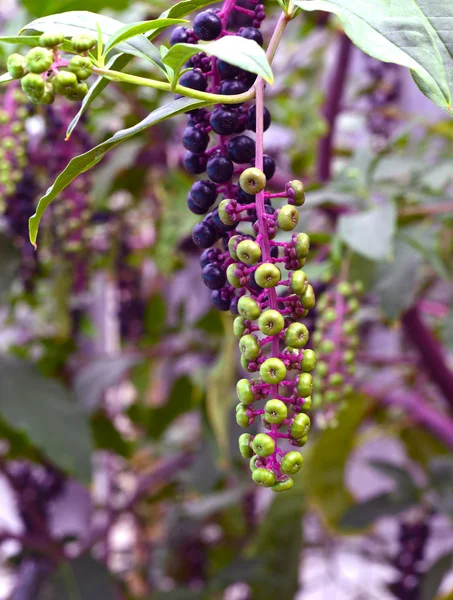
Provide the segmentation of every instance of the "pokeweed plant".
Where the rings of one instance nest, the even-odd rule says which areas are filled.
[[[2,83],[20,79],[21,88],[31,103],[50,105],[58,94],[71,101],[82,101],[82,107],[66,133],[70,137],[82,114],[110,81],[121,82],[177,94],[176,99],[163,105],[133,127],[117,132],[113,137],[72,160],[41,199],[30,223],[30,240],[36,245],[39,223],[47,207],[78,176],[97,164],[109,150],[147,127],[181,113],[190,113],[182,141],[186,151],[184,166],[195,176],[206,172],[208,177],[194,183],[186,200],[189,210],[205,217],[193,230],[193,242],[204,251],[201,260],[203,282],[212,290],[212,301],[217,308],[237,314],[233,328],[239,340],[242,367],[250,373],[259,373],[259,377],[239,380],[237,390],[240,402],[236,413],[238,425],[247,427],[260,416],[268,433],[243,434],[238,441],[242,455],[251,460],[252,479],[258,484],[279,491],[292,488],[292,476],[300,469],[303,458],[297,450],[284,451],[279,444],[285,440],[295,447],[304,446],[311,420],[305,412],[311,408],[312,374],[315,367],[315,353],[305,347],[309,337],[308,328],[299,321],[315,306],[315,294],[303,270],[311,242],[305,233],[295,233],[285,240],[281,233],[294,231],[299,219],[298,208],[305,204],[304,184],[296,180],[288,182],[280,192],[272,193],[265,188],[276,172],[275,160],[264,154],[263,135],[272,118],[264,105],[265,83],[273,84],[271,64],[287,25],[303,10],[323,10],[337,13],[352,41],[372,56],[409,67],[422,92],[451,114],[451,61],[444,40],[452,33],[441,23],[436,30],[430,8],[414,1],[390,5],[383,0],[375,2],[375,11],[364,10],[362,3],[307,0],[278,0],[282,12],[267,46],[259,28],[266,14],[259,0],[240,1],[226,0],[220,8],[203,10],[194,17],[191,27],[183,27],[184,18],[195,9],[203,9],[210,1],[189,2],[184,0],[164,12],[159,19],[126,25],[113,19],[79,10],[41,18],[26,25],[22,31],[32,33],[2,40],[33,46],[25,56],[15,53],[7,59],[8,72],[1,79]],[[337,402],[348,392],[352,368],[356,323],[350,317],[357,309],[357,302],[343,281],[322,301],[318,346],[324,359],[314,381],[321,398]],[[132,56],[141,58],[158,74],[158,78],[139,77],[123,71]],[[155,46],[152,41],[169,26],[174,26],[169,45]],[[407,46],[407,36],[417,36],[417,47]],[[89,88],[86,80],[97,74],[98,80]],[[387,27],[397,19],[401,27]],[[264,400],[264,407],[256,408],[256,402]],[[248,130],[255,133],[254,139],[244,133]],[[277,209],[271,203],[284,201]],[[220,194],[223,199],[212,210]]]

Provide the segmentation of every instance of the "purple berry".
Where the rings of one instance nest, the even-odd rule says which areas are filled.
[[[253,105],[248,112],[248,129],[253,130],[251,131],[256,131],[256,105]],[[265,132],[268,129],[271,123],[271,117],[270,113],[266,107],[264,107],[263,123]]]
[[[220,135],[230,135],[236,132],[239,124],[239,120],[237,111],[233,109],[219,107],[215,109],[212,113],[210,120],[210,124],[214,132]]]
[[[210,224],[205,221],[197,224],[193,229],[192,234],[192,238],[194,242],[198,247],[203,249],[208,248],[214,244],[217,240],[217,236],[215,230]]]
[[[187,197],[187,206],[191,212],[195,214],[200,215],[206,214],[206,213],[208,209],[207,208],[205,209],[200,207],[194,203],[193,198],[191,193],[189,193]]]
[[[217,155],[210,158],[208,162],[206,167],[209,178],[216,183],[225,183],[230,180],[233,175],[234,170],[234,166],[232,162],[228,157],[221,155]]]
[[[228,147],[228,155],[231,160],[236,163],[242,164],[251,162],[255,157],[255,143],[252,139],[245,135],[239,135],[229,140]]]
[[[207,132],[195,127],[187,127],[184,132],[182,139],[182,143],[184,147],[188,150],[193,153],[199,154],[203,153],[206,149],[209,143],[209,135]]]
[[[224,288],[220,290],[214,290],[211,295],[212,301],[215,307],[219,310],[224,311],[228,311],[230,306],[230,295],[227,290]]]
[[[189,38],[186,27],[181,26],[177,26],[172,32],[170,38],[170,45],[172,46],[178,43],[187,43]]]
[[[193,154],[192,152],[187,151],[184,156],[184,166],[187,171],[193,174],[199,174],[203,173],[206,169],[206,158],[202,155]]]
[[[225,270],[218,265],[214,263],[210,263],[203,268],[202,272],[202,276],[204,284],[209,288],[213,290],[217,290],[223,287],[226,281]]]
[[[238,31],[238,35],[244,38],[255,41],[257,43],[262,47],[264,42],[263,37],[260,31],[253,27],[243,27]]]
[[[216,39],[222,31],[222,23],[219,17],[213,12],[208,10],[200,13],[194,18],[193,29],[195,34],[200,40],[209,41]]]
[[[217,189],[215,184],[208,180],[203,180],[193,183],[190,194],[195,205],[206,210],[210,208],[217,198]]]
[[[194,69],[190,71],[183,74],[179,80],[179,85],[192,89],[204,92],[207,88],[207,82],[206,78],[203,74],[199,69]]]
[[[234,95],[241,94],[247,91],[248,89],[247,85],[244,82],[237,79],[233,79],[231,80],[227,80],[223,81],[219,87],[219,94],[226,95]],[[241,105],[241,102],[236,104],[229,104],[228,107],[236,107]]]

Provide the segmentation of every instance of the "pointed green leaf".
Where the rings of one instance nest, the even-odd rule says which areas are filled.
[[[0,83],[6,83],[12,81],[13,79],[9,73],[6,73],[1,76],[0,77]]]
[[[119,30],[112,36],[109,39],[104,50],[104,54],[105,54],[117,45],[130,39],[138,35],[152,32],[158,29],[162,30],[170,26],[188,22],[187,20],[181,19],[167,19],[158,19],[134,23],[126,25]]]

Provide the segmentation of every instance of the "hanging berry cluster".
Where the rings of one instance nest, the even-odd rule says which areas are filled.
[[[275,174],[275,161],[263,153],[262,135],[271,123],[270,113],[262,104],[263,81],[256,83],[257,105],[216,105],[212,111],[200,109],[191,112],[182,141],[187,151],[184,158],[185,168],[193,174],[207,173],[208,177],[193,184],[187,199],[188,208],[196,214],[207,216],[193,228],[193,241],[202,251],[201,262],[203,282],[212,290],[212,301],[217,308],[237,315],[234,324],[235,335],[240,338],[241,364],[246,371],[258,374],[256,378],[239,380],[237,387],[239,401],[235,415],[239,426],[248,427],[260,416],[268,433],[244,434],[239,437],[240,452],[250,463],[253,481],[278,492],[292,488],[292,477],[301,467],[303,458],[297,450],[285,451],[279,446],[283,439],[294,447],[304,446],[311,421],[306,412],[311,407],[312,371],[315,365],[315,352],[304,348],[309,338],[308,328],[298,321],[315,305],[314,291],[302,269],[309,251],[309,237],[303,233],[294,233],[289,241],[275,241],[278,231],[291,232],[298,224],[298,209],[305,201],[304,187],[300,181],[292,181],[279,193],[266,192],[266,184]],[[191,30],[179,27],[173,31],[170,43],[208,41],[231,33],[226,27],[234,27],[239,15],[241,24],[236,33],[263,45],[263,37],[258,28],[265,16],[263,6],[252,0],[240,2],[225,1],[222,10],[207,10],[197,15]],[[180,77],[180,84],[193,89],[229,95],[245,92],[257,80],[255,76],[225,62],[200,53],[192,58],[186,66],[191,69]],[[287,202],[276,210],[272,205],[272,199],[282,199]],[[256,141],[244,133],[247,129],[256,133]],[[265,400],[264,408],[256,408],[256,402]],[[219,195],[224,199],[213,209]]]
[[[318,361],[316,373],[313,383],[313,400],[314,408],[323,410],[317,410],[319,425],[334,424],[336,413],[353,390],[352,382],[355,371],[355,354],[359,341],[357,333],[358,327],[358,322],[355,316],[360,305],[358,297],[363,293],[363,285],[358,281],[351,284],[345,281],[341,281],[329,288],[319,299],[317,303],[318,315],[316,322],[316,331],[313,336]]]
[[[16,53],[9,56],[7,62],[8,72],[13,79],[20,79],[23,91],[32,103],[48,105],[53,103],[56,95],[60,95],[68,100],[75,101],[81,101],[88,92],[88,87],[85,81],[92,73],[92,61],[86,54],[96,46],[96,39],[84,35],[74,36],[70,42],[65,40],[64,34],[54,33],[43,33],[38,40],[40,45],[31,49],[25,57]],[[65,44],[70,44],[69,51],[77,54],[68,61],[59,54],[59,49]]]

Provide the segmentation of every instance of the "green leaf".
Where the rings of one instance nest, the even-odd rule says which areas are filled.
[[[168,18],[177,18],[185,16],[203,7],[217,2],[219,0],[182,0],[182,1],[174,5],[161,14],[160,18],[170,17]]]
[[[436,595],[445,576],[452,572],[453,564],[453,552],[450,551],[436,560],[422,577],[420,587],[421,592],[420,595],[420,600],[432,600]]]
[[[395,500],[392,493],[383,493],[379,495],[357,504],[351,506],[341,518],[340,522],[341,528],[352,530],[358,530],[370,527],[378,519],[387,516],[395,516],[411,507],[411,502]]]
[[[0,77],[0,84],[2,83],[6,83],[12,81],[13,79],[9,73],[6,73],[1,76]]]
[[[123,438],[121,434],[116,428],[109,416],[103,411],[99,411],[91,417],[91,428],[95,445],[97,449],[108,450],[112,451],[121,456],[128,458],[130,457],[133,449],[133,444],[129,441]]]
[[[367,2],[356,0],[293,0],[296,6],[309,11],[320,10],[334,13],[338,16],[346,33],[356,45],[366,53],[382,61],[399,64],[410,69],[415,81],[423,93],[442,109],[452,115],[453,111],[451,104],[453,84],[453,64],[452,59],[453,33],[453,4],[448,0],[440,0],[433,2],[426,0],[399,0],[395,2],[387,0],[371,0]]]
[[[158,29],[162,30],[170,26],[187,22],[186,20],[180,19],[156,19],[142,22],[138,22],[126,25],[119,30],[113,35],[109,39],[104,49],[104,54],[107,54],[112,48],[125,41],[133,37],[138,35],[152,32]]]
[[[81,479],[89,480],[91,472],[91,458],[92,444],[87,419],[66,388],[56,380],[42,377],[34,367],[27,363],[4,358],[0,358],[0,413],[10,427],[27,434],[32,443],[51,459],[58,466],[73,473]]]
[[[388,258],[393,253],[393,239],[396,227],[396,211],[393,204],[388,204],[363,213],[343,215],[340,216],[338,224],[338,235],[351,248],[363,256],[376,261]]]
[[[40,36],[36,35],[37,36],[0,36],[0,43],[8,43],[18,45],[16,44],[21,44],[34,47],[39,45],[39,40]]]
[[[124,27],[124,23],[112,18],[86,11],[69,11],[63,13],[51,15],[34,20],[25,26],[21,31],[30,30],[35,30],[41,32],[57,33],[61,32],[67,37],[83,34],[98,39],[98,25],[101,31],[104,44],[108,42],[109,38]],[[121,43],[117,46],[120,51],[137,57],[149,60],[165,73],[165,68],[161,60],[160,54],[153,44],[144,36],[140,35],[128,42]]]
[[[35,213],[29,220],[30,241],[36,246],[36,242],[40,220],[49,204],[80,174],[87,171],[101,161],[105,154],[119,144],[153,125],[171,117],[185,112],[192,109],[202,107],[206,103],[202,101],[184,97],[170,102],[152,112],[143,120],[134,126],[117,132],[109,139],[83,154],[72,159],[64,171],[59,175],[54,183],[40,200]]]
[[[64,10],[72,10],[76,9],[81,10],[88,9],[94,12],[109,8],[117,10],[122,10],[127,8],[130,4],[130,0],[38,0],[21,0],[21,4],[31,15],[39,17],[46,15],[58,13]]]
[[[95,560],[88,555],[84,555],[70,561],[65,561],[61,563],[56,571],[44,585],[42,590],[37,600],[112,600],[117,597],[117,590],[113,579],[105,566]]]
[[[271,84],[273,83],[273,74],[264,50],[255,41],[244,38],[240,36],[224,36],[224,37],[210,43],[200,43],[197,45],[181,43],[173,45],[163,59],[163,62],[168,65],[178,76],[185,62],[192,56],[201,51],[209,55],[225,61],[231,64],[258,75]]]

